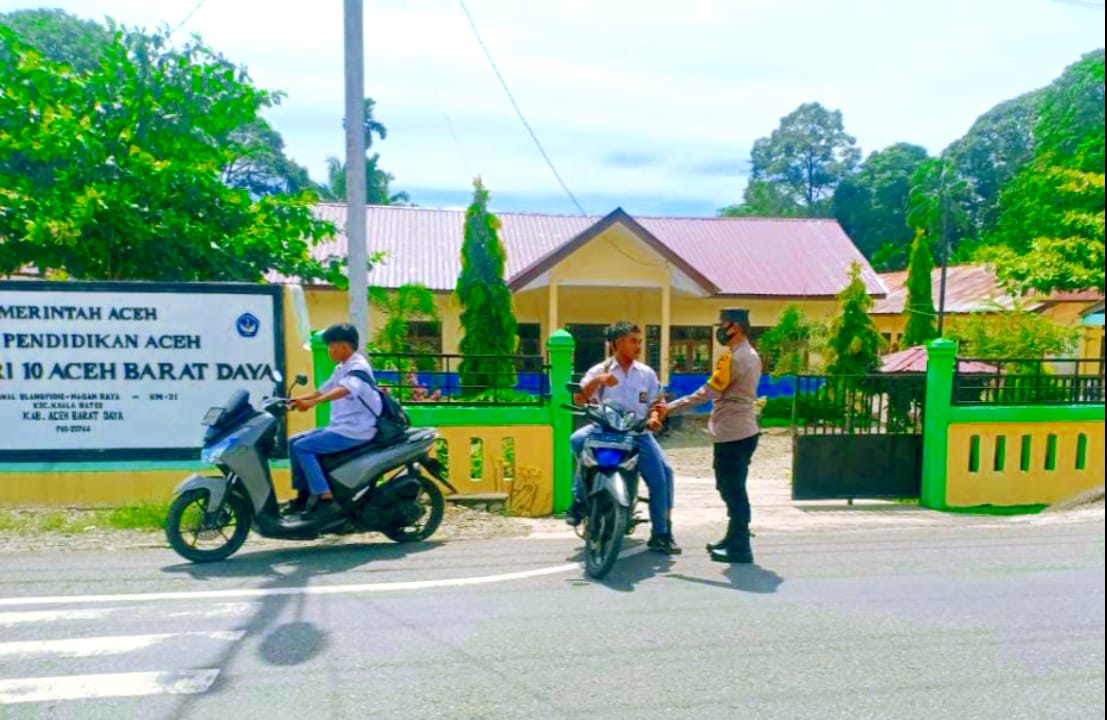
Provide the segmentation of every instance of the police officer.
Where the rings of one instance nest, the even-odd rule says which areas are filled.
[[[707,384],[694,393],[663,406],[663,413],[675,413],[714,400],[708,429],[714,440],[714,466],[717,488],[727,506],[729,521],[726,536],[718,542],[707,546],[712,560],[727,563],[753,563],[749,529],[751,513],[746,484],[750,461],[757,447],[760,432],[755,404],[757,389],[762,370],[761,360],[748,339],[750,326],[748,309],[731,308],[721,311],[715,339],[728,349],[717,362],[715,369]]]
[[[587,401],[607,402],[647,420],[647,428],[653,433],[661,428],[661,408],[656,404],[662,399],[660,382],[653,369],[637,360],[642,350],[643,340],[640,328],[631,322],[615,322],[604,331],[612,357],[590,369],[581,382],[581,393]],[[680,554],[681,550],[672,535],[670,524],[673,492],[673,472],[658,442],[651,433],[644,433],[638,437],[638,466],[642,477],[649,489],[649,506],[652,531],[648,546],[652,551],[672,555]],[[566,518],[574,526],[581,522],[583,490],[579,471],[574,478],[574,504]],[[575,432],[571,439],[572,452],[578,459],[589,434],[599,430],[595,425],[589,425]]]

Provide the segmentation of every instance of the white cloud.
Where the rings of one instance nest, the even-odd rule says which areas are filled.
[[[961,135],[979,114],[1000,101],[1045,84],[1082,53],[1104,44],[1103,12],[1045,0],[937,0],[911,3],[882,0],[692,0],[568,0],[558,3],[525,3],[514,0],[467,0],[481,33],[530,121],[576,194],[700,199],[715,207],[738,198],[742,182],[737,165],[753,143],[800,103],[815,100],[844,111],[847,126],[867,152],[901,140],[923,144],[934,153]],[[367,93],[377,99],[379,117],[390,129],[389,139],[377,149],[401,188],[466,189],[473,174],[480,172],[495,191],[554,195],[559,191],[488,66],[455,0],[366,0]],[[293,155],[320,177],[326,156],[342,152],[343,67],[341,2],[209,0],[180,32],[200,32],[212,46],[247,66],[260,86],[285,90],[289,97],[271,116]],[[87,17],[110,16],[133,25],[176,24],[195,7],[195,0],[53,0],[53,4]],[[607,160],[616,153],[660,158],[655,164],[627,168]],[[33,4],[0,0],[4,10]]]

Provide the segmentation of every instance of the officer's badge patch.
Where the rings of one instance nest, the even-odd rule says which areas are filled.
[[[730,384],[731,378],[731,355],[728,353],[721,355],[716,364],[715,371],[707,383],[710,388],[721,393],[725,391]]]

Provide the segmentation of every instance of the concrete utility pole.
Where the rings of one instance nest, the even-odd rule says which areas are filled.
[[[941,234],[942,250],[937,332],[939,337],[944,337],[944,332],[947,283],[947,278],[950,250],[948,219],[948,207],[946,181],[947,167],[946,162],[942,160],[939,186],[941,221]]]
[[[370,329],[368,319],[368,273],[366,180],[366,154],[364,130],[365,117],[364,40],[363,0],[345,0],[344,9],[346,174],[348,264],[348,292],[350,321],[357,330],[363,346],[368,340]]]

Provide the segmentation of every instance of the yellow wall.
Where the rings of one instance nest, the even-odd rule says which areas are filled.
[[[952,424],[949,429],[946,500],[950,507],[971,507],[984,505],[1007,506],[1049,504],[1089,489],[1102,486],[1104,482],[1104,422],[1071,422],[1067,423],[1034,423]],[[1050,435],[1056,437],[1055,469],[1045,469]],[[1002,470],[996,470],[997,438],[1005,438],[1004,465]],[[1077,469],[1077,449],[1080,436],[1085,437],[1084,469]],[[1023,437],[1031,438],[1027,470],[1022,469]],[[977,471],[971,470],[974,438],[979,438],[979,457]]]
[[[512,514],[527,516],[541,516],[552,512],[553,469],[552,426],[507,426],[503,427],[439,427],[438,432],[442,440],[436,454],[448,467],[448,478],[461,495],[507,494]],[[480,464],[479,476],[474,466]],[[515,448],[510,453],[508,442]],[[513,465],[508,459],[514,454]]]
[[[619,319],[631,320],[643,326],[661,324],[661,293],[660,289],[569,286],[558,290],[558,325],[579,324],[608,324]],[[751,324],[756,327],[773,327],[788,304],[796,303],[810,318],[826,320],[832,317],[838,306],[833,299],[801,300],[742,298],[700,298],[678,297],[674,295],[671,305],[671,324],[708,326],[716,323],[720,309],[728,307],[744,307],[751,310]],[[329,289],[306,289],[305,294],[311,317],[312,328],[318,329],[335,322],[347,321],[348,317],[345,293]],[[546,287],[517,293],[514,298],[517,318],[520,323],[540,323],[543,342],[550,336],[548,293]],[[457,353],[461,335],[458,309],[447,295],[440,295],[437,299],[443,330],[443,353]],[[371,326],[379,326],[385,319],[375,311],[370,316]]]

